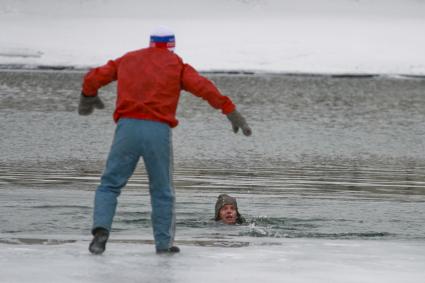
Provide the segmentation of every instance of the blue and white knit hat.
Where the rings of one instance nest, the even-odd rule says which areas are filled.
[[[172,31],[168,28],[164,26],[159,26],[151,32],[150,37],[150,47],[168,48],[170,51],[174,51],[175,45],[175,36],[173,31]]]

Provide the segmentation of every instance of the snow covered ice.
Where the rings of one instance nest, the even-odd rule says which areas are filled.
[[[369,1],[341,0],[292,1],[286,0],[224,0],[146,1],[126,0],[122,1],[100,0],[69,1],[42,0],[35,2],[16,0],[2,0],[0,11],[0,27],[2,31],[0,42],[0,64],[9,64],[31,66],[45,65],[87,67],[105,63],[108,59],[115,58],[130,50],[138,49],[147,46],[149,32],[157,25],[169,25],[176,33],[177,47],[176,52],[200,70],[246,70],[264,72],[412,74],[425,74],[425,38],[422,33],[425,28],[425,2],[413,0],[373,0]]]

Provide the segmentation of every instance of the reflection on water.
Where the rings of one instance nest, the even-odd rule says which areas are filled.
[[[254,133],[250,138],[234,135],[226,118],[195,97],[183,92],[178,112],[180,126],[173,131],[175,158],[175,184],[177,191],[177,227],[179,240],[195,242],[200,245],[243,245],[253,239],[308,238],[353,239],[425,239],[425,226],[423,220],[425,213],[425,127],[425,81],[419,79],[405,80],[385,78],[364,78],[294,77],[271,75],[211,75],[224,94],[231,96],[252,126]],[[10,242],[18,238],[44,240],[43,235],[88,235],[90,227],[93,196],[111,143],[114,127],[111,117],[114,103],[114,84],[100,92],[108,107],[89,117],[79,117],[76,112],[82,72],[0,72],[0,199],[1,237]],[[151,239],[150,208],[146,174],[141,163],[121,196],[114,227],[114,234],[132,241]],[[249,220],[246,225],[231,227],[218,224],[211,220],[217,195],[224,192],[237,196],[241,213]]]

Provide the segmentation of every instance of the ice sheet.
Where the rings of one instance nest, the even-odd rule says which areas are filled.
[[[87,250],[88,242],[83,240],[73,243],[58,245],[16,245],[0,244],[0,278],[2,282],[100,282],[104,283],[113,282],[185,282],[274,282],[372,282],[398,283],[421,282],[425,275],[425,244],[420,242],[352,241],[285,239],[277,243],[252,243],[247,247],[232,248],[224,247],[202,247],[194,245],[181,245],[182,253],[174,256],[159,256],[153,253],[153,245],[141,244],[132,244],[115,242],[108,245],[106,253],[101,256],[91,256]]]
[[[265,72],[344,73],[425,74],[425,38],[422,34],[425,27],[425,2],[410,0],[405,1],[397,0],[352,1],[348,0],[291,1],[263,0],[244,1],[228,0],[213,1],[207,0],[198,1],[190,0],[174,2],[166,1],[140,1],[128,0],[119,2],[94,0],[63,2],[48,0],[34,2],[5,0],[0,11],[0,27],[2,34],[0,41],[0,64],[36,66],[69,66],[86,67],[105,63],[109,59],[117,57],[128,51],[147,46],[149,32],[158,24],[168,25],[177,33],[177,53],[200,70],[245,70]]]

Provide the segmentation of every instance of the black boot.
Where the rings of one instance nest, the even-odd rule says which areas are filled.
[[[157,249],[156,252],[158,254],[175,254],[180,252],[180,250],[177,246],[173,246],[167,249]]]
[[[97,228],[93,230],[94,239],[93,237],[93,239],[89,246],[89,251],[93,254],[97,255],[101,254],[105,251],[106,243],[108,239],[109,235],[109,231],[103,228]]]

